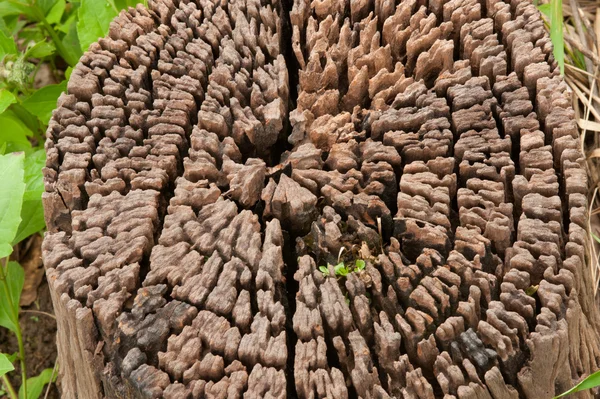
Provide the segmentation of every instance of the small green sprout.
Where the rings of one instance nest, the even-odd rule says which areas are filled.
[[[334,271],[336,276],[344,277],[347,276],[350,271],[349,270],[345,265],[344,262],[341,262],[334,266]]]
[[[325,277],[330,276],[329,267],[330,266],[333,266],[335,276],[339,278],[345,277],[349,274],[353,272],[357,272],[362,271],[366,268],[366,263],[363,259],[359,259],[354,262],[354,265],[351,264],[347,265],[343,260],[336,265],[327,264],[328,266],[319,266],[319,270],[322,272]]]
[[[529,287],[525,290],[525,293],[529,296],[534,296],[537,291],[539,287],[539,285],[533,285]]]
[[[361,271],[365,269],[366,265],[365,261],[361,259],[357,259],[355,263],[355,271]]]

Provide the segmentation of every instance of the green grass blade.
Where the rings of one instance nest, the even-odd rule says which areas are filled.
[[[550,38],[553,45],[553,54],[558,64],[561,75],[564,75],[564,49],[563,26],[562,0],[551,0],[550,5]]]
[[[600,386],[600,371],[596,371],[596,372],[590,375],[578,384],[573,387],[567,391],[553,398],[556,399],[578,392],[588,389],[593,388]]]

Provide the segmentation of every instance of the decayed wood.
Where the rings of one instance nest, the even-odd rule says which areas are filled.
[[[47,130],[44,204],[48,229],[42,250],[59,325],[58,340],[62,392],[65,398],[196,398],[211,397],[388,398],[551,398],[598,368],[600,361],[599,320],[585,263],[587,182],[567,87],[561,79],[551,54],[551,44],[535,6],[526,1],[475,0],[383,1],[296,0],[285,7],[279,0],[207,1],[157,0],[120,14],[111,25],[109,36],[92,45],[74,71]],[[341,260],[350,265],[362,258],[366,267],[339,278],[318,268]],[[291,98],[290,87],[297,79],[297,97]]]

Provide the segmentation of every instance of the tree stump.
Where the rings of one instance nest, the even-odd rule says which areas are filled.
[[[44,204],[48,229],[42,250],[57,317],[60,373],[63,398],[494,398],[552,398],[600,367],[599,323],[586,256],[587,182],[569,90],[561,78],[539,12],[529,1],[475,0],[294,0],[293,5],[277,0],[149,0],[149,10],[141,6],[122,13],[111,23],[109,36],[92,45],[74,69],[47,130]]]

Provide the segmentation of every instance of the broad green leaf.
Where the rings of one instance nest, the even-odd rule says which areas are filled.
[[[23,195],[25,190],[24,175],[24,154],[20,153],[11,153],[0,156],[0,188],[0,259],[10,255],[12,248],[11,244],[16,234],[21,219],[20,215],[22,204]]]
[[[589,376],[569,390],[555,397],[554,399],[560,398],[568,395],[588,389],[594,388],[600,386],[600,371],[597,371]]]
[[[0,354],[0,377],[8,373],[9,372],[14,370],[14,367],[12,363],[5,354],[1,353]]]
[[[22,385],[19,391],[19,399],[37,399],[41,396],[44,386],[50,382],[54,382],[56,379],[56,373],[53,373],[53,368],[47,368],[41,372],[38,376],[27,379],[27,398],[25,398]]]
[[[10,261],[4,270],[4,274],[7,284],[1,283],[0,286],[0,326],[4,327],[14,332],[16,332],[18,328],[19,305],[20,297],[24,282],[24,269],[16,262]]]
[[[10,111],[13,116],[15,116],[20,123],[25,126],[28,131],[28,136],[34,136],[40,129],[40,123],[37,117],[33,115],[28,111],[19,103],[15,103],[10,107]]]
[[[27,50],[26,55],[27,57],[36,58],[43,58],[47,56],[52,55],[56,50],[53,44],[45,41],[40,41]]]
[[[117,14],[116,9],[106,1],[90,0],[81,0],[81,5],[78,11],[79,20],[77,23],[77,31],[82,51],[86,51],[91,43],[96,42],[100,37],[104,37],[108,31],[110,23]]]
[[[9,106],[17,101],[16,97],[13,94],[13,93],[5,89],[0,89],[0,114],[4,112]]]
[[[42,123],[47,124],[51,117],[52,111],[56,108],[57,100],[61,93],[66,90],[66,81],[64,81],[59,84],[51,85],[46,86],[38,90],[24,101],[21,105],[31,113],[39,118]]]
[[[45,228],[45,223],[43,207],[41,199],[37,200],[24,201],[21,212],[21,222],[16,236],[13,241],[13,245],[17,244],[33,234],[37,233]]]
[[[24,163],[24,180],[26,184],[21,212],[21,222],[12,245],[15,245],[31,235],[42,230],[45,226],[44,214],[41,197],[44,190],[42,169],[45,165],[45,151],[41,149],[26,155]]]
[[[54,4],[50,10],[49,11],[46,17],[47,22],[51,24],[55,24],[60,22],[65,10],[66,5],[65,0],[54,0]]]
[[[18,15],[23,14],[31,17],[32,12],[30,7],[23,1],[15,1],[11,2],[5,1],[0,1],[0,17],[10,16],[11,15]]]
[[[10,54],[17,54],[17,50],[15,42],[13,37],[5,34],[4,32],[0,31],[0,61],[5,55]]]
[[[68,81],[70,78],[71,74],[73,70],[73,69],[74,68],[69,66],[65,71],[65,79]]]
[[[12,110],[7,110],[0,115],[0,126],[2,127],[0,130],[0,144],[5,143],[7,152],[25,151],[31,148],[31,144],[27,137],[31,137],[33,134],[31,130],[22,122]],[[0,182],[3,182],[2,186],[4,186],[4,180],[0,179]],[[2,207],[0,205],[0,212]]]
[[[8,360],[12,363],[15,363],[13,362],[17,361],[19,354],[18,352],[13,352],[15,353],[9,354],[11,355],[5,354]]]
[[[553,54],[559,66],[561,75],[564,75],[564,51],[563,28],[562,0],[551,0],[550,5],[550,36],[553,47]]]
[[[23,201],[37,200],[41,200],[41,196],[44,191],[42,168],[45,166],[46,156],[44,149],[43,148],[26,155],[24,162],[24,179],[26,186],[23,197]]]
[[[78,36],[77,27],[77,20],[73,19],[67,29],[66,34],[63,38],[62,42],[67,52],[66,54],[61,54],[64,60],[71,66],[75,66],[78,61],[83,54]]]
[[[329,275],[329,271],[327,267],[325,266],[320,266],[319,269],[323,274],[323,275],[327,276]]]

